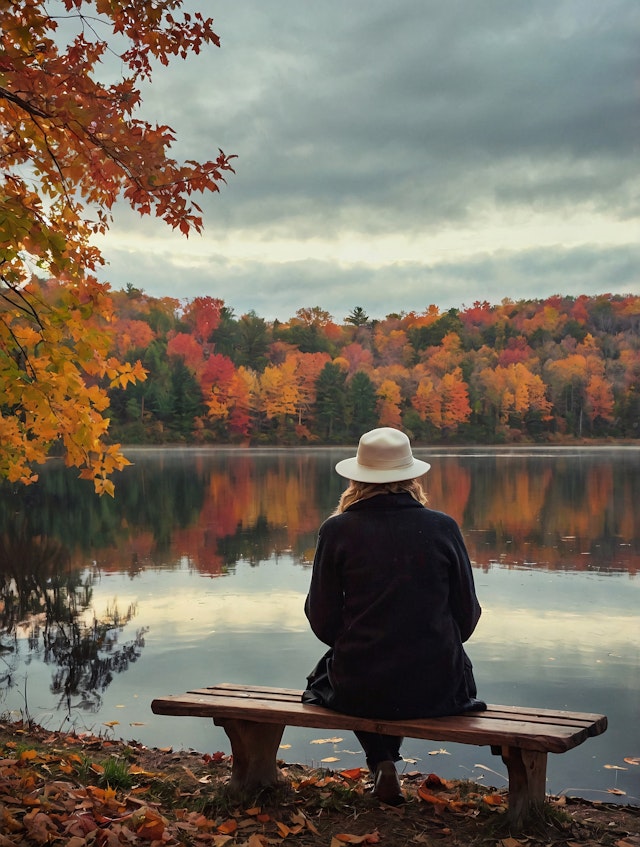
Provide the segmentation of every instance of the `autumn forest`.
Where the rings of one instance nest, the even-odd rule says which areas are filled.
[[[640,417],[640,296],[553,297],[542,300],[503,300],[500,306],[482,302],[443,312],[433,305],[420,314],[400,312],[375,321],[358,305],[340,322],[320,307],[304,308],[285,321],[268,321],[253,312],[238,317],[219,299],[207,296],[184,300],[153,297],[130,285],[125,290],[112,292],[113,314],[108,328],[114,356],[134,367],[139,360],[147,378],[109,391],[110,438],[127,444],[218,443],[299,445],[353,442],[364,430],[377,426],[401,427],[418,443],[459,442],[559,442],[577,439],[637,438]],[[47,300],[56,297],[55,283],[42,286]]]

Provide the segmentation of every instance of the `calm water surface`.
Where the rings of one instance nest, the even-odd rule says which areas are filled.
[[[175,450],[129,450],[134,465],[118,476],[116,500],[94,499],[90,488],[55,463],[46,467],[37,486],[22,492],[5,485],[0,491],[0,710],[15,717],[28,716],[52,729],[75,727],[152,745],[230,751],[224,732],[206,720],[151,715],[152,697],[226,680],[300,688],[323,648],[309,631],[303,611],[318,524],[331,512],[343,486],[332,467],[351,450]],[[461,524],[472,560],[483,616],[469,647],[482,697],[491,702],[599,712],[609,716],[608,732],[568,753],[549,757],[548,792],[640,804],[640,766],[624,760],[640,757],[640,600],[638,506],[640,499],[640,449],[557,449],[416,450],[433,464],[426,480],[431,506],[452,514]],[[403,748],[408,768],[503,786],[507,778],[501,760],[482,748],[407,739]],[[354,736],[317,744],[332,733],[287,727],[281,753],[285,760],[343,768],[365,764]]]

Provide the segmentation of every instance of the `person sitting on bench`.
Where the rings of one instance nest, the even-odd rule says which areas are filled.
[[[428,718],[486,709],[486,704],[478,699],[472,665],[462,646],[472,634],[481,615],[468,554],[458,525],[452,517],[426,507],[427,499],[420,481],[431,465],[414,457],[406,434],[385,426],[366,433],[360,438],[356,457],[339,461],[334,469],[349,481],[335,512],[320,527],[305,612],[315,636],[330,647],[310,675],[301,700],[356,716],[385,719]],[[374,779],[374,796],[392,806],[404,802],[395,762],[400,760],[401,737],[358,731],[357,736]]]

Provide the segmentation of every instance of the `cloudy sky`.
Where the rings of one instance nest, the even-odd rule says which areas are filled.
[[[145,91],[144,117],[172,125],[180,137],[172,151],[177,158],[211,159],[219,148],[237,155],[236,170],[220,193],[204,199],[205,233],[184,239],[156,219],[144,220],[121,208],[102,248],[109,265],[105,275],[117,289],[131,283],[155,296],[192,297],[205,294],[221,298],[238,316],[253,308],[262,318],[287,320],[302,306],[320,306],[340,321],[358,304],[373,318],[393,312],[467,306],[476,301],[542,297],[553,294],[640,293],[640,240],[640,3],[636,0],[381,0],[188,0],[185,7],[212,15],[223,45],[162,71]]]

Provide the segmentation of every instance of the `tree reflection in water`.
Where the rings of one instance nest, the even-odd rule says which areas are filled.
[[[17,669],[21,660],[20,652],[21,636],[26,639],[29,655],[23,658],[26,665],[35,657],[54,667],[50,689],[59,698],[58,708],[65,708],[69,717],[74,709],[97,712],[101,706],[102,695],[117,673],[124,671],[138,659],[144,646],[145,629],[139,629],[132,640],[119,645],[118,640],[125,627],[136,615],[136,606],[132,604],[123,612],[116,603],[98,618],[92,607],[94,572],[69,569],[69,551],[59,541],[43,536],[31,536],[25,521],[18,516],[17,524],[0,532],[0,691],[18,686]],[[28,692],[25,685],[23,718],[28,719]]]

